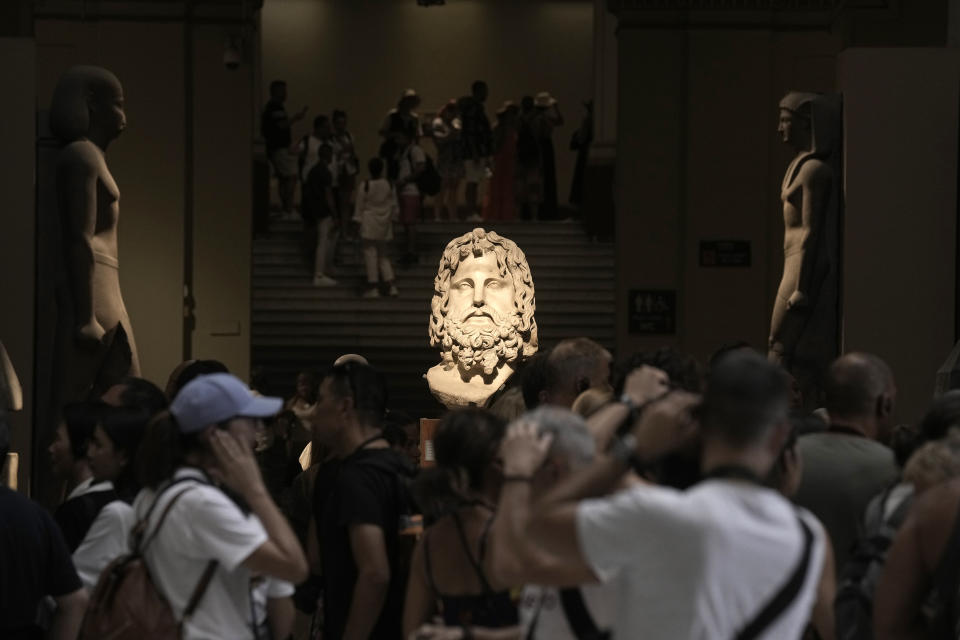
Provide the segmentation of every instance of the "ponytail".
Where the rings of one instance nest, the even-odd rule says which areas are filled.
[[[155,489],[164,482],[172,478],[174,473],[184,462],[187,453],[201,446],[197,434],[183,435],[175,418],[169,411],[163,411],[155,416],[148,425],[142,439],[138,453],[137,464],[139,480],[142,486]]]

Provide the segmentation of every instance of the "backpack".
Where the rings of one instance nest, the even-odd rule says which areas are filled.
[[[116,640],[177,640],[182,637],[182,625],[195,610],[212,578],[218,564],[214,559],[209,562],[190,598],[181,620],[176,620],[170,605],[154,584],[143,556],[144,552],[157,535],[172,507],[191,487],[183,488],[167,503],[153,532],[148,538],[144,535],[149,519],[161,496],[172,487],[187,478],[182,478],[171,483],[159,493],[144,518],[138,522],[132,533],[133,549],[131,553],[115,559],[102,572],[92,593],[79,636],[79,640],[94,640],[108,638]]]
[[[912,502],[912,495],[906,497],[888,517],[883,516],[893,491],[891,486],[880,497],[875,507],[869,506],[865,518],[864,535],[856,542],[850,557],[838,576],[838,584],[834,607],[836,634],[837,640],[873,640],[873,613],[872,602],[878,578],[884,567],[886,555],[900,526],[906,517]]]

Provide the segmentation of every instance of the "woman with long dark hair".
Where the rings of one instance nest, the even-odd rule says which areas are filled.
[[[423,626],[439,611],[447,627],[463,627],[464,637],[485,638],[520,638],[516,605],[510,597],[508,585],[491,584],[485,564],[487,540],[502,477],[497,459],[501,440],[505,432],[504,422],[488,412],[476,409],[465,409],[448,414],[439,425],[434,437],[435,466],[420,473],[414,487],[415,495],[427,518],[434,520],[414,552],[404,613],[404,638],[419,628],[418,637],[433,637],[431,627]]]
[[[138,407],[108,407],[104,404],[87,447],[87,458],[94,484],[112,488],[112,500],[102,506],[82,540],[73,553],[73,560],[79,576],[86,587],[91,588],[95,585],[101,572],[112,560],[126,552],[125,537],[120,533],[131,529],[134,520],[133,511],[130,505],[140,488],[136,475],[134,462],[150,416],[147,411]]]

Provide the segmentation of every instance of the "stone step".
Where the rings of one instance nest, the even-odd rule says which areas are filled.
[[[405,313],[360,313],[353,311],[332,309],[324,311],[275,312],[256,310],[252,315],[255,335],[275,335],[293,333],[300,335],[372,335],[387,331],[398,335],[411,330],[418,335],[425,331],[429,317],[422,309]],[[561,313],[553,309],[551,313],[537,312],[537,320],[553,327],[579,326],[601,328],[609,324],[609,315],[604,313],[592,314],[588,312]]]
[[[276,348],[280,347],[303,348],[330,348],[341,353],[360,353],[374,358],[373,350],[381,350],[387,348],[402,348],[412,350],[429,349],[426,325],[419,332],[409,335],[398,333],[384,335],[382,331],[373,335],[358,335],[358,332],[326,332],[319,335],[292,334],[288,331],[277,331],[275,335],[260,328],[254,328],[251,337],[251,346],[257,348]],[[614,329],[610,328],[572,324],[566,327],[551,325],[550,328],[557,340],[564,337],[587,336],[602,344],[612,343],[614,339]]]
[[[408,318],[411,314],[416,317],[430,313],[430,302],[422,299],[408,299],[384,297],[373,299],[356,298],[338,302],[335,306],[324,300],[290,300],[260,299],[255,303],[254,320],[271,321],[275,318],[284,318],[312,314],[337,314],[342,317],[346,314],[354,318],[359,318],[359,314],[375,314],[389,317]],[[593,309],[580,303],[563,300],[551,300],[538,297],[537,304],[537,315],[574,315],[593,314],[605,317],[610,316],[606,305],[596,305]]]
[[[337,300],[337,305],[344,305],[352,302],[357,309],[389,312],[396,308],[405,308],[415,306],[429,308],[432,286],[429,287],[428,297],[412,299],[407,296],[405,291],[401,290],[401,296],[397,298],[362,299],[353,291],[348,291],[343,287],[324,289],[314,288],[310,282],[303,282],[300,286],[254,287],[252,295],[253,307],[263,309],[283,308],[282,305],[294,305],[303,304],[327,308],[332,300]],[[579,307],[585,302],[596,303],[600,309],[608,312],[610,307],[604,306],[614,303],[615,293],[612,281],[609,287],[605,287],[603,282],[592,283],[593,288],[577,292],[575,305]],[[546,287],[537,283],[537,304],[541,306],[550,301],[569,301],[571,288],[566,286]],[[421,284],[417,289],[423,292],[427,288]],[[357,279],[353,284],[364,284],[364,281]]]
[[[535,287],[540,288],[541,282],[560,279],[601,280],[613,280],[612,264],[605,267],[582,266],[564,267],[564,258],[555,258],[555,264],[547,268],[542,268],[538,271],[534,269],[532,273]],[[298,277],[305,277],[309,272],[304,264],[256,264],[253,273],[253,278]],[[419,265],[409,268],[394,268],[398,278],[418,278],[428,280],[432,283],[436,275],[436,267]],[[335,268],[333,273],[335,278],[339,271],[343,271],[348,275],[351,270],[361,276],[363,272],[359,265],[354,265],[354,269],[345,264],[344,266]]]
[[[552,244],[530,243],[524,248],[524,253],[529,260],[556,257],[559,253],[575,256],[613,258],[614,254],[614,249],[610,245],[585,244],[581,241],[572,241],[564,244]],[[281,256],[302,256],[302,246],[299,240],[286,239],[267,242],[259,242],[254,246],[253,253],[254,257]],[[337,254],[345,256],[355,255],[362,256],[362,244],[351,240],[341,240],[336,243]],[[387,254],[392,257],[403,254],[403,246],[402,241],[389,243],[387,247]],[[443,248],[434,252],[438,263]],[[428,256],[424,253],[420,253],[425,261]]]
[[[538,274],[546,270],[561,269],[565,271],[580,269],[586,270],[593,269],[599,269],[609,274],[614,267],[614,257],[609,255],[590,255],[566,254],[561,256],[555,255],[548,255],[528,256],[528,263],[534,278],[535,283]],[[256,274],[261,268],[288,267],[301,268],[305,262],[301,253],[292,251],[285,253],[275,253],[255,255],[253,259],[253,267]],[[352,252],[344,252],[340,254],[341,260],[341,266],[364,266],[363,257]]]
[[[415,226],[419,236],[444,236],[448,241],[471,231],[476,228],[483,228],[488,231],[493,231],[520,244],[516,238],[533,236],[544,237],[574,236],[586,239],[586,234],[581,224],[573,222],[536,222],[522,221],[500,222],[472,222],[420,221]],[[304,227],[301,220],[280,221],[276,220],[270,222],[269,229],[260,236],[267,237],[276,234],[290,234],[301,233]],[[403,225],[395,222],[394,227],[395,234],[403,232]]]

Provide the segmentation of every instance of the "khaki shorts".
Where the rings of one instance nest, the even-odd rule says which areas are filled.
[[[298,168],[298,157],[285,148],[275,150],[271,155],[270,159],[273,166],[274,170],[278,177],[296,177]]]

